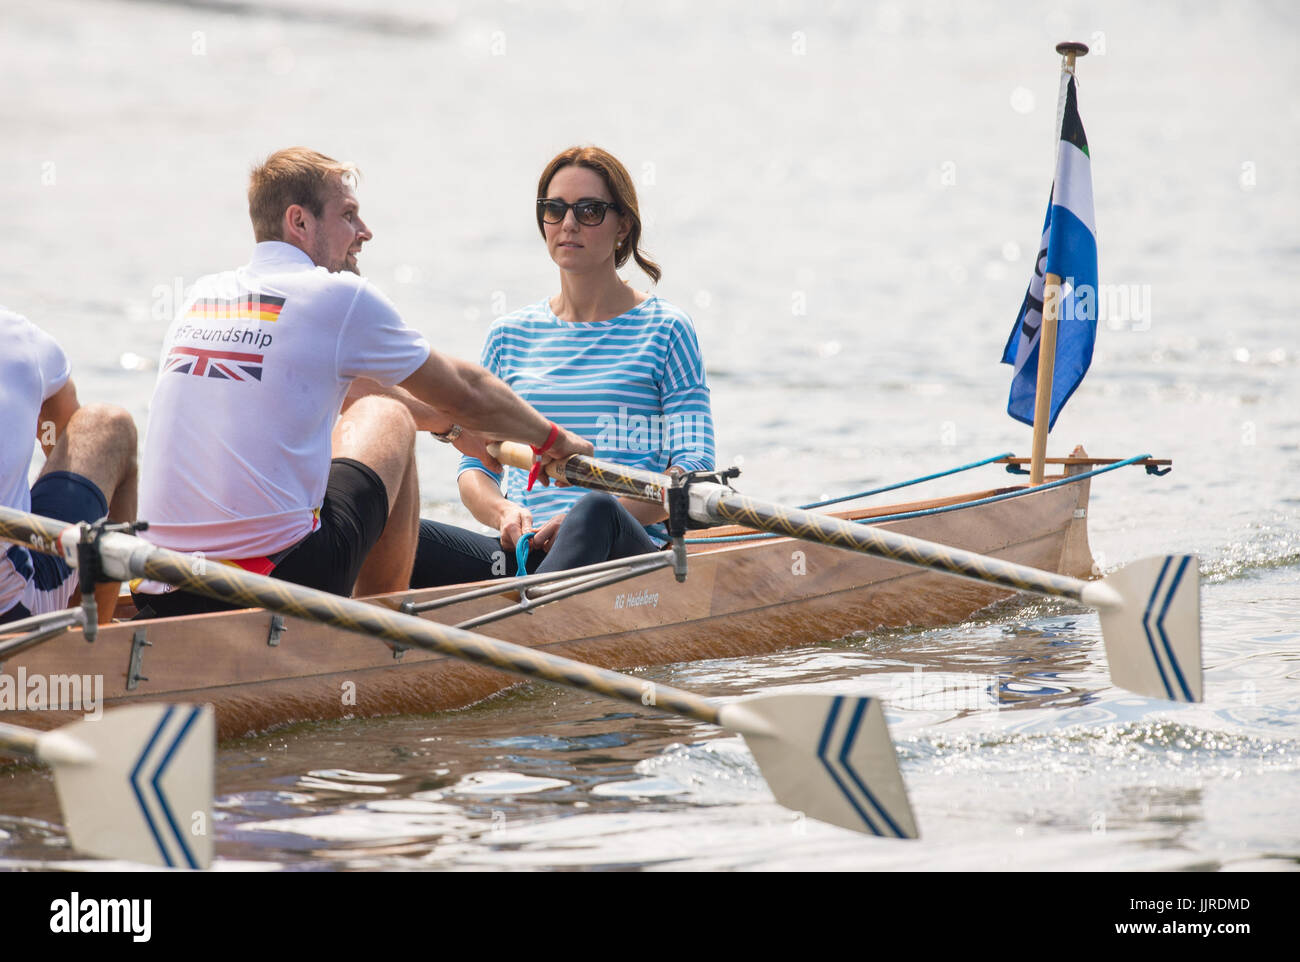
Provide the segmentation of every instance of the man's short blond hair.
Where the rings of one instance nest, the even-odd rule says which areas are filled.
[[[305,147],[291,147],[274,153],[251,171],[248,195],[250,218],[253,224],[256,242],[282,240],[283,213],[292,205],[303,206],[319,219],[332,191],[334,177],[348,186],[354,186],[359,172],[353,163],[338,161]]]

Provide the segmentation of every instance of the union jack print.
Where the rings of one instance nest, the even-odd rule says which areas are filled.
[[[264,355],[258,354],[184,347],[173,347],[167,357],[163,371],[239,381],[261,380]]]

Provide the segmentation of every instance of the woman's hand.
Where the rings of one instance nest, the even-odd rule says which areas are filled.
[[[531,513],[525,508],[512,502],[505,501],[500,511],[499,520],[497,525],[502,546],[506,551],[513,551],[524,534],[532,530],[533,523]]]
[[[539,551],[549,551],[553,544],[557,533],[566,515],[560,514],[553,517],[535,533],[531,545]]]

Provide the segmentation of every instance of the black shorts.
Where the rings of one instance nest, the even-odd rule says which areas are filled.
[[[366,465],[353,459],[340,458],[332,461],[318,528],[280,556],[270,576],[279,579],[349,597],[364,561],[383,532],[387,519],[389,506],[386,488],[377,474]],[[165,617],[235,609],[232,605],[185,591],[174,591],[159,595],[134,595],[140,618]]]

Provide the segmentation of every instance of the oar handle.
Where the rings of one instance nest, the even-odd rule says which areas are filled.
[[[573,455],[562,461],[552,462],[546,466],[549,477],[570,484],[609,492],[616,495],[666,506],[666,492],[672,480],[666,475],[579,455]],[[533,456],[529,446],[513,442],[491,442],[486,448],[500,463],[528,471],[533,463]]]
[[[529,446],[518,442],[501,441],[489,443],[487,447],[488,452],[503,465],[514,467],[526,471],[530,470],[533,464],[533,455]],[[557,462],[547,464],[547,472],[550,477],[562,480],[562,462]]]

